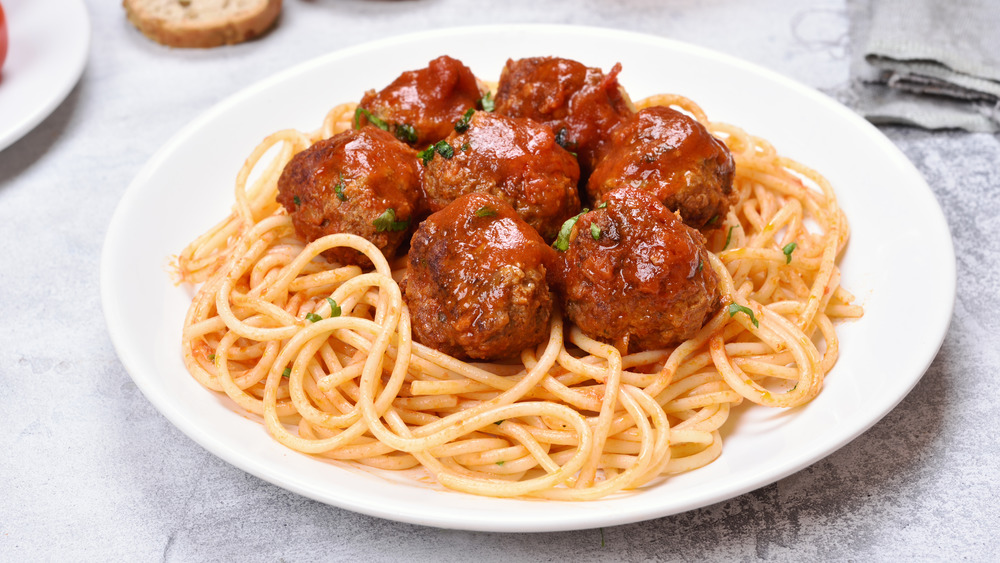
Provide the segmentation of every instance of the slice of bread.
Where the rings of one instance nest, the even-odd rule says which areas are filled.
[[[281,10],[282,0],[122,0],[128,19],[146,36],[164,45],[187,48],[206,48],[242,42],[260,35],[269,29],[274,23]]]

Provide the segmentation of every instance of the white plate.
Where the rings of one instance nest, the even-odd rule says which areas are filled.
[[[908,160],[870,124],[828,97],[774,73],[721,54],[656,37],[601,29],[551,26],[502,26],[443,30],[392,38],[337,52],[300,65],[231,96],[186,127],[152,158],[127,190],[113,218],[105,242],[101,273],[103,305],[110,333],[121,360],[147,398],[184,433],[221,458],[274,484],[326,503],[389,519],[442,527],[497,531],[552,531],[615,525],[663,516],[711,504],[766,485],[823,458],[866,430],[894,407],[917,382],[934,357],[947,330],[955,295],[955,260],[948,228],[931,191]],[[635,98],[658,92],[676,92],[696,99],[712,119],[734,123],[771,140],[779,151],[824,173],[834,184],[852,227],[852,239],[842,261],[843,281],[866,308],[863,320],[839,326],[843,353],[820,396],[805,407],[789,411],[752,407],[741,411],[727,426],[723,454],[714,464],[635,493],[590,503],[488,499],[441,490],[394,475],[380,477],[345,465],[337,466],[290,451],[268,437],[264,428],[233,411],[228,400],[202,389],[185,371],[180,352],[181,323],[191,295],[171,283],[166,271],[167,259],[230,210],[234,177],[250,150],[268,133],[284,128],[315,129],[334,102],[358,99],[366,88],[385,86],[403,70],[418,68],[444,52],[465,61],[480,78],[496,79],[507,57],[557,54],[607,69],[622,61],[621,82]]]
[[[0,151],[15,142],[36,126],[60,105],[79,79],[87,61],[91,32],[88,14],[82,0],[2,0],[9,34],[9,44],[7,58],[0,72]]]

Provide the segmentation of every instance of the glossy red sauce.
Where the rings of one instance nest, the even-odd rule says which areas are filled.
[[[410,125],[414,130],[417,138],[410,143],[420,148],[447,137],[454,125],[468,109],[475,107],[481,96],[476,79],[470,69],[457,60],[447,56],[441,56],[431,61],[426,68],[404,72],[387,87],[377,92],[371,90],[365,94],[359,105],[387,123],[391,132],[402,138],[396,128],[401,125]],[[364,115],[359,115],[359,124],[363,125],[369,122]]]
[[[579,169],[575,158],[557,144],[549,127],[527,119],[511,118],[480,111],[473,114],[465,132],[453,132],[447,141],[453,149],[453,156],[447,159],[436,154],[428,164],[423,184],[428,206],[432,211],[440,210],[461,195],[473,192],[487,192],[499,197],[514,208],[520,217],[540,233],[545,240],[553,240],[564,221],[579,212],[580,204],[577,186]]]
[[[701,124],[689,116],[667,107],[651,107],[642,110],[621,125],[612,134],[608,150],[588,180],[587,190],[590,201],[601,201],[608,192],[623,186],[642,189],[658,199],[671,210],[679,212],[686,223],[696,228],[706,227],[713,218],[723,217],[735,200],[732,184],[735,168],[734,160],[725,144],[716,138]]]
[[[613,129],[633,113],[616,80],[621,68],[619,63],[606,76],[600,69],[587,67],[576,61],[552,57],[538,57],[508,61],[501,75],[496,96],[496,112],[505,115],[530,118],[550,126],[560,137],[567,149],[577,153],[585,177],[593,169],[603,152]]]

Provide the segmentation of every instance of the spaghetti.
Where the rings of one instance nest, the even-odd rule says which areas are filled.
[[[182,347],[185,366],[205,388],[224,393],[247,412],[260,416],[273,439],[303,453],[394,471],[421,466],[444,487],[477,495],[574,500],[595,499],[706,465],[722,453],[720,430],[733,407],[745,400],[772,407],[795,407],[815,398],[839,353],[833,321],[863,315],[850,293],[841,288],[836,260],[848,240],[848,226],[829,183],[814,171],[778,155],[770,144],[731,125],[709,122],[699,106],[680,96],[658,95],[637,102],[637,108],[667,104],[694,116],[727,144],[735,159],[738,200],[709,239],[710,265],[718,275],[725,305],[689,340],[673,348],[624,355],[613,346],[593,340],[554,313],[545,343],[520,353],[519,362],[465,363],[411,340],[409,314],[398,284],[405,272],[405,256],[390,263],[372,243],[351,234],[333,234],[305,244],[296,237],[290,218],[275,200],[277,178],[294,153],[350,127],[355,104],[333,107],[317,132],[280,131],[266,138],[252,153],[237,176],[233,214],[193,242],[176,259],[181,281],[201,285],[185,318]],[[374,266],[374,271],[328,263],[320,254],[333,247],[348,247],[365,254]]]

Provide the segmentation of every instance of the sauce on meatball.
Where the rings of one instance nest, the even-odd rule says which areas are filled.
[[[734,203],[735,195],[732,186],[735,169],[734,161],[726,145],[714,136],[700,123],[691,117],[667,107],[657,106],[643,109],[614,131],[610,148],[588,180],[587,191],[591,201],[601,201],[606,194],[620,186],[630,186],[646,191],[661,201],[670,209],[679,213],[687,225],[697,228],[711,227],[722,223],[721,219]]]
[[[551,126],[563,146],[577,153],[584,178],[588,175],[602,155],[611,131],[634,112],[616,79],[622,65],[616,64],[606,76],[599,68],[589,68],[577,61],[552,57],[537,57],[517,60],[508,60],[499,80],[494,110],[501,115],[530,118]]]
[[[503,200],[486,193],[472,193],[460,197],[422,222],[412,239],[404,285],[405,297],[411,315],[414,338],[419,342],[460,359],[495,360],[515,356],[523,349],[537,345],[547,337],[553,301],[546,279],[547,267],[555,258],[553,251]]]
[[[362,236],[377,246],[387,258],[391,258],[408,233],[409,222],[415,217],[421,197],[420,185],[422,170],[414,150],[394,138],[390,133],[373,127],[351,130],[318,142],[293,157],[285,167],[278,181],[278,201],[291,215],[295,229],[299,236],[310,242],[326,235],[337,233],[349,233]],[[332,248],[323,253],[327,259],[342,264],[370,265],[370,261],[359,252],[348,248]]]
[[[685,225],[656,199],[643,191],[630,188],[621,188],[607,195],[606,206],[581,215],[570,233],[568,244],[553,277],[566,315],[587,335],[630,351],[654,349],[673,345],[692,337],[719,307],[721,298],[716,274],[709,266],[702,233]]]
[[[422,147],[445,138],[467,110],[475,107],[481,96],[477,81],[470,69],[457,60],[447,56],[441,56],[431,61],[426,68],[404,72],[387,87],[377,92],[370,90],[362,98],[356,118],[356,126],[362,126],[374,120],[368,118],[369,114],[382,122],[400,139],[414,146]]]
[[[432,153],[425,170],[423,185],[427,205],[431,211],[440,210],[461,195],[474,192],[486,192],[498,197],[514,208],[517,214],[548,241],[554,239],[564,221],[579,212],[580,204],[577,186],[580,172],[575,158],[556,143],[553,132],[549,127],[527,119],[507,117],[479,111],[464,120],[448,138],[450,158]]]

